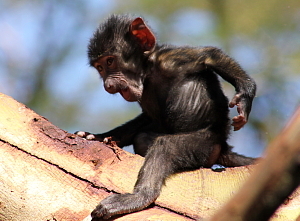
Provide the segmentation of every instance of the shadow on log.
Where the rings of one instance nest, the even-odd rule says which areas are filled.
[[[21,220],[30,221],[75,221],[85,219],[98,203],[109,194],[131,192],[144,159],[139,156],[124,151],[113,144],[105,145],[99,142],[86,140],[62,130],[53,125],[48,121],[31,110],[6,95],[0,94],[0,221],[17,221]],[[190,172],[181,173],[173,176],[168,179],[159,198],[150,208],[139,212],[122,216],[115,220],[192,220],[211,217],[217,210],[237,192],[256,166],[229,168],[221,172],[215,172],[209,169],[201,169]],[[300,192],[298,188],[274,214],[271,220],[295,220],[300,213]]]

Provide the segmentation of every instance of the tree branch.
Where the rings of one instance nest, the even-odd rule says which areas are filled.
[[[266,152],[266,156],[257,167],[253,173],[240,190],[232,199],[209,220],[212,221],[223,221],[227,220],[236,221],[259,220],[261,221],[268,220],[276,210],[282,203],[287,204],[295,198],[299,198],[299,191],[292,193],[300,184],[300,108],[299,108],[284,130],[269,146]],[[298,211],[298,215],[300,215],[300,205],[299,202],[295,205]],[[289,220],[296,220],[294,219],[286,219]]]
[[[96,141],[89,141],[61,130],[39,115],[6,95],[0,94],[0,217],[0,221],[39,220],[83,220],[101,200],[113,193],[123,193],[132,191],[140,168],[143,163],[144,158],[124,151],[113,144],[105,145]],[[234,195],[256,166],[247,167],[229,168],[221,172],[215,172],[210,169],[201,169],[189,172],[181,173],[172,176],[167,180],[160,196],[150,208],[142,211],[118,217],[118,220],[191,220],[211,217],[228,199]],[[298,189],[273,217],[274,220],[295,220],[299,216],[300,200],[300,190]]]

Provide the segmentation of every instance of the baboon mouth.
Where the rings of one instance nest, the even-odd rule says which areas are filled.
[[[126,101],[135,101],[131,99],[133,98],[131,97],[133,97],[130,89],[128,87],[124,89],[121,89],[119,92]]]

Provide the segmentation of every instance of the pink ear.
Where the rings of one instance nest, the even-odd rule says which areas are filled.
[[[156,40],[154,35],[148,27],[147,27],[142,18],[138,17],[131,23],[130,27],[130,31],[133,36],[135,36],[138,42],[141,46],[144,51],[150,51],[155,46]]]

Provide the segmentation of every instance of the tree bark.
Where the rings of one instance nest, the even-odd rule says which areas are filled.
[[[142,157],[124,151],[112,143],[108,146],[99,142],[86,140],[62,130],[53,125],[46,119],[6,95],[0,94],[0,221],[17,221],[21,220],[30,221],[74,221],[85,219],[99,202],[112,193],[120,193],[131,192],[135,183],[139,169],[144,161]],[[217,172],[207,169],[203,169],[177,174],[168,179],[160,196],[151,207],[142,211],[122,216],[115,220],[191,220],[210,217],[231,197],[235,194],[257,165],[237,168],[227,168],[223,171]],[[300,191],[298,188],[273,216],[271,220],[295,220],[300,212]]]
[[[282,133],[271,143],[267,149],[265,158],[256,169],[238,193],[214,216],[209,221],[228,221],[226,220],[236,221],[243,220],[247,221],[258,220],[263,221],[269,219],[275,211],[282,203],[289,204],[289,200],[295,198],[299,198],[299,189],[293,193],[293,191],[300,185],[300,108],[299,108]],[[293,205],[298,211],[298,217],[300,214],[300,206],[299,201]]]

